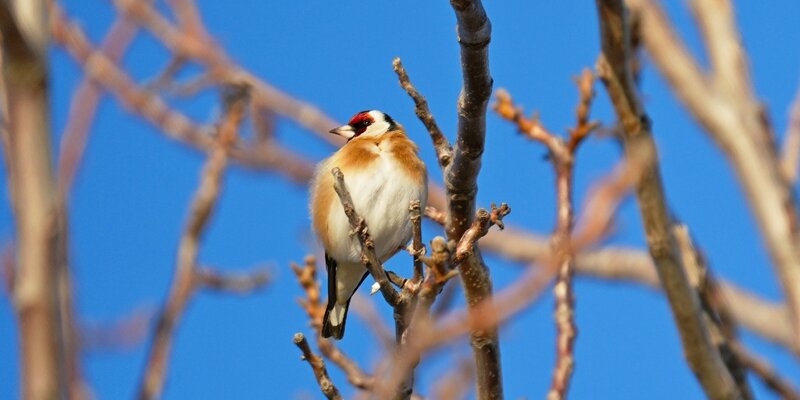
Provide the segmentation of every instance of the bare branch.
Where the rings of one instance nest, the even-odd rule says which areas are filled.
[[[412,281],[415,283],[421,282],[423,277],[423,268],[421,258],[425,251],[422,241],[421,224],[421,206],[419,200],[414,200],[410,202],[409,210],[410,214],[409,217],[412,224],[412,229],[413,237],[412,241],[413,255],[413,276]]]
[[[739,343],[730,343],[731,349],[738,359],[771,389],[783,399],[788,400],[800,400],[800,393],[788,379],[779,375],[777,371],[765,360],[751,353]]]
[[[218,270],[207,268],[201,268],[196,271],[197,283],[201,285],[203,288],[230,293],[249,294],[265,287],[270,281],[270,274],[268,268],[257,268],[246,273],[222,273]]]
[[[191,297],[196,289],[197,275],[197,259],[201,236],[205,229],[210,216],[217,202],[221,190],[224,170],[228,161],[228,152],[237,139],[237,131],[246,111],[247,95],[246,88],[231,88],[224,99],[226,111],[220,124],[215,146],[207,161],[203,171],[201,181],[191,205],[188,220],[179,245],[174,279],[166,302],[159,316],[139,388],[138,398],[142,400],[160,398],[166,377],[169,356],[174,338],[174,332]]]
[[[291,267],[306,294],[306,299],[298,300],[309,317],[312,327],[316,330],[317,345],[321,353],[329,360],[338,366],[347,376],[349,383],[358,389],[370,390],[374,383],[374,378],[366,373],[350,358],[335,346],[334,342],[321,337],[322,320],[325,309],[320,300],[320,291],[319,284],[316,278],[316,259],[312,256],[307,256],[302,267],[293,263]]]
[[[781,158],[781,166],[783,174],[789,184],[792,185],[796,183],[798,178],[798,168],[800,168],[800,88],[797,93],[789,111],[789,119],[782,147]]]
[[[592,102],[595,96],[594,86],[595,76],[589,68],[585,68],[576,80],[579,91],[579,96],[580,100],[576,110],[576,124],[575,128],[571,130],[569,140],[567,145],[569,152],[574,155],[580,143],[595,129],[599,126],[599,122],[591,122],[589,117]]]
[[[471,226],[462,236],[457,245],[454,261],[457,264],[472,256],[478,240],[488,234],[490,226],[497,225],[501,230],[504,229],[503,218],[511,212],[511,208],[506,203],[502,203],[499,208],[494,204],[491,205],[491,212],[481,208],[476,212],[476,216]]]
[[[2,32],[4,97],[3,102],[4,147],[7,156],[9,193],[11,194],[16,231],[16,269],[13,297],[19,325],[22,397],[40,399],[60,398],[70,395],[71,369],[78,361],[72,359],[72,338],[64,328],[72,328],[71,305],[62,303],[61,283],[69,281],[68,271],[59,269],[66,238],[60,234],[61,221],[56,215],[55,182],[52,169],[51,146],[50,103],[46,55],[48,43],[46,2],[41,0],[19,1],[0,1],[0,32]],[[62,273],[66,280],[59,279]],[[62,310],[70,313],[62,315]]]
[[[53,36],[84,69],[87,75],[113,94],[122,105],[130,111],[142,116],[146,120],[159,128],[159,132],[163,133],[169,138],[180,141],[194,148],[210,152],[214,145],[211,135],[213,128],[198,125],[184,115],[169,108],[165,102],[158,96],[137,86],[128,75],[106,57],[95,50],[77,24],[67,20],[57,3],[53,3],[51,17]],[[251,149],[234,148],[230,149],[230,156],[245,166],[256,168],[266,168],[280,171],[296,182],[307,182],[313,174],[313,165],[290,150],[268,144],[257,146]]]
[[[295,333],[293,340],[302,353],[302,359],[308,362],[312,369],[322,392],[329,399],[336,399],[341,400],[342,397],[328,375],[323,359],[312,352],[307,341],[302,333]]]
[[[446,231],[448,240],[458,241],[472,223],[477,191],[477,179],[480,169],[486,134],[486,111],[493,84],[489,70],[488,51],[491,34],[491,24],[480,0],[451,0],[451,5],[455,13],[457,22],[457,37],[460,45],[463,86],[458,103],[458,127],[452,163],[444,170],[448,216]],[[498,337],[495,329],[472,332],[471,344],[475,358],[476,368],[476,394],[478,399],[501,399],[503,395],[502,375]],[[491,297],[492,291],[491,277],[477,247],[471,256],[459,265],[465,296],[469,305],[473,306]]]
[[[400,295],[390,283],[382,264],[378,259],[374,250],[374,243],[371,238],[365,220],[358,215],[354,207],[352,199],[345,183],[343,174],[339,168],[334,168],[331,172],[335,180],[334,187],[344,209],[354,233],[358,238],[362,248],[361,260],[370,273],[375,281],[380,285],[380,290],[388,304],[394,307],[398,305],[400,301]]]
[[[85,76],[72,96],[68,120],[62,136],[57,168],[59,193],[61,197],[67,198],[76,176],[90,132],[91,128],[102,94],[102,89],[90,76]],[[104,55],[113,63],[118,63],[133,40],[138,29],[136,25],[124,18],[118,18],[113,24],[99,50]]]
[[[328,134],[330,127],[339,125],[313,105],[294,99],[250,73],[233,64],[223,50],[212,41],[208,35],[195,36],[188,31],[179,29],[150,5],[136,0],[114,0],[114,4],[120,12],[138,22],[147,29],[174,54],[198,61],[207,66],[211,75],[216,82],[223,83],[232,79],[247,82],[251,87],[254,103],[267,108],[298,123],[309,130],[320,133],[320,137],[335,143],[335,136]],[[197,13],[192,17],[188,13],[180,12],[181,18],[192,18],[191,22],[195,27],[195,32],[206,32]],[[190,1],[174,1],[177,7],[193,7]]]
[[[753,92],[746,65],[746,57],[736,30],[732,7],[729,1],[695,0],[695,7],[697,18],[702,29],[712,62],[712,75],[709,79],[703,75],[657,4],[650,0],[630,0],[630,6],[642,16],[642,37],[649,54],[687,108],[704,127],[728,157],[744,189],[781,282],[792,316],[792,321],[796,331],[800,325],[800,222],[797,215],[798,206],[779,164],[772,129],[764,114],[764,110]],[[800,339],[796,339],[795,347],[800,347]]]
[[[439,210],[432,206],[426,206],[425,211],[425,217],[431,220],[440,225],[444,226],[447,220],[447,216],[446,212]]]
[[[657,155],[648,120],[637,93],[630,64],[630,42],[624,6],[621,0],[597,0],[597,6],[600,18],[603,55],[598,63],[598,70],[624,129],[626,156],[631,159],[640,160],[645,169],[637,184],[637,195],[651,255],[668,298],[680,334],[688,361],[708,396],[714,399],[736,399],[742,396],[716,348],[711,341],[700,310],[699,300],[689,284],[671,232],[672,222],[666,202],[657,161]],[[643,19],[642,26],[648,26],[647,19]],[[644,153],[648,158],[642,159]]]
[[[440,167],[444,169],[449,165],[452,159],[452,147],[444,135],[439,128],[428,106],[427,101],[416,89],[410,80],[400,58],[393,59],[393,68],[398,77],[401,87],[405,90],[415,103],[415,111],[417,116],[429,131],[436,152]]]

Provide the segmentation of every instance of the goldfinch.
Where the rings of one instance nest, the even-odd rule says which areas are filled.
[[[348,308],[351,297],[369,273],[361,262],[361,246],[356,236],[350,234],[351,228],[335,190],[331,170],[337,166],[342,171],[356,211],[366,222],[375,245],[376,255],[383,263],[407,245],[412,236],[412,227],[409,217],[409,202],[419,200],[424,208],[427,198],[427,173],[425,165],[418,156],[418,148],[407,136],[403,128],[388,115],[378,110],[358,112],[347,124],[329,131],[347,138],[347,144],[319,164],[310,187],[310,211],[313,228],[324,248],[328,277],[328,301],[323,320],[322,336],[339,339],[343,338]]]

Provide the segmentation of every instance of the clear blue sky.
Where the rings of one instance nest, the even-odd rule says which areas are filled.
[[[452,138],[456,121],[455,105],[461,82],[454,16],[447,1],[275,2],[252,0],[225,2],[208,0],[199,2],[210,31],[240,65],[291,94],[315,104],[339,121],[362,109],[381,108],[406,125],[432,171],[432,180],[441,181],[429,140],[391,69],[392,57],[401,56],[413,80],[426,96],[442,128]],[[274,265],[275,281],[268,290],[248,298],[204,293],[195,298],[178,330],[165,399],[321,397],[311,372],[290,341],[295,331],[309,332],[305,316],[294,300],[301,294],[287,264],[317,250],[309,230],[306,189],[273,175],[248,172],[235,167],[230,170],[221,203],[203,243],[200,258],[203,264],[240,269],[263,263]],[[110,322],[138,310],[157,308],[170,284],[177,242],[203,159],[200,154],[172,142],[108,98],[103,102],[71,202],[71,254],[80,317],[89,325]],[[668,199],[676,215],[689,225],[716,273],[773,300],[782,296],[752,217],[725,159],[682,109],[650,64],[646,63],[642,89],[658,142]],[[701,399],[701,390],[686,365],[668,307],[660,294],[639,287],[577,278],[577,366],[571,391],[574,399]],[[512,0],[485,4],[494,28],[490,54],[495,87],[506,87],[526,110],[537,109],[548,128],[559,132],[572,125],[576,92],[571,77],[594,62],[599,49],[594,1],[529,2]],[[513,208],[508,223],[547,233],[554,221],[553,178],[542,147],[522,139],[509,125],[490,114],[478,203],[507,201]],[[779,135],[785,130],[787,111],[800,77],[800,29],[800,2],[786,0],[765,2],[737,2],[738,14],[756,85]],[[549,383],[554,355],[553,297],[548,295],[502,330],[502,352],[507,398],[543,398]],[[99,399],[131,398],[141,373],[146,347],[144,342],[128,348],[89,352],[85,358],[85,373]],[[0,399],[19,397],[18,338],[9,297],[3,292],[0,305]],[[605,174],[619,157],[619,147],[608,139],[591,138],[580,151],[577,173],[577,202],[595,179]],[[81,80],[80,68],[58,48],[52,52],[54,132],[62,132],[71,94]],[[155,76],[168,60],[168,53],[147,33],[138,38],[124,61],[125,68],[139,81]],[[66,8],[98,43],[115,16],[106,0],[67,1]],[[334,151],[291,122],[279,121],[277,136],[282,143],[317,160]],[[360,321],[353,317],[342,347],[368,368],[376,361],[376,344]],[[610,243],[644,247],[643,234],[634,201],[624,204]],[[800,368],[792,357],[748,334],[745,342],[768,357],[795,382],[800,381]],[[176,99],[176,105],[201,122],[211,122],[218,111],[214,92],[189,101]],[[466,347],[440,353],[420,370],[423,390],[458,357],[470,356]],[[0,242],[12,240],[13,229],[4,170],[0,174]],[[701,49],[687,8],[672,3],[669,12],[696,53]],[[502,289],[521,274],[518,266],[489,257],[496,288]],[[615,121],[604,91],[599,87],[594,116],[609,125]],[[411,264],[407,256],[399,256],[389,264],[400,270]],[[334,382],[351,394],[343,376],[332,366]],[[754,381],[758,398],[770,398],[770,393]],[[387,321],[390,313],[379,298],[375,300]],[[426,241],[439,232],[427,225]]]

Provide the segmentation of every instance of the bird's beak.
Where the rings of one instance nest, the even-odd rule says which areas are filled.
[[[349,140],[355,136],[355,133],[351,125],[344,125],[331,130],[330,129],[330,133],[334,134],[339,135]]]

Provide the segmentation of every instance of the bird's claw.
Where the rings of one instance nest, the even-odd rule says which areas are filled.
[[[423,257],[427,254],[427,250],[425,246],[424,245],[419,249],[418,250],[414,248],[413,244],[409,244],[405,249],[408,253],[415,257]]]

